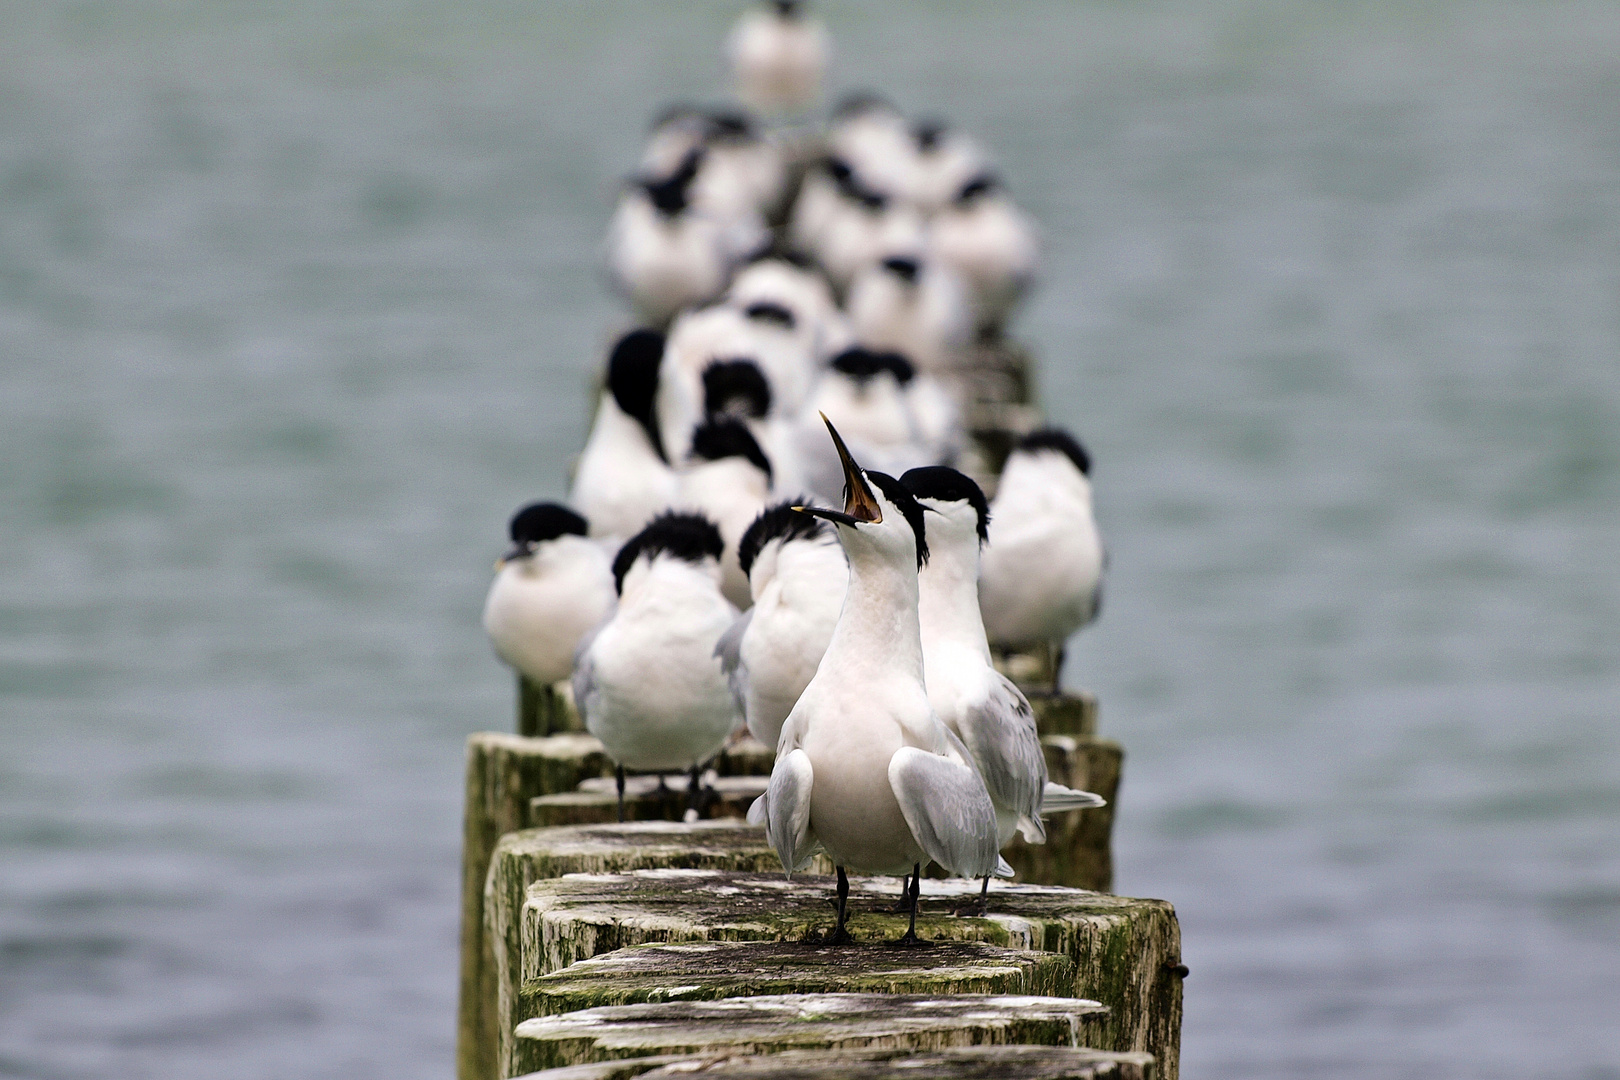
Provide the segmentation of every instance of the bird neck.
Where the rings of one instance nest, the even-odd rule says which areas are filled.
[[[987,664],[991,661],[978,595],[979,553],[976,539],[970,551],[936,550],[920,573],[919,616],[924,649],[930,651],[938,644],[947,642],[965,644],[981,653]]]
[[[892,565],[872,552],[850,551],[849,576],[843,606],[827,650],[827,657],[860,668],[910,674],[920,683],[924,675],[918,611],[918,577]]]

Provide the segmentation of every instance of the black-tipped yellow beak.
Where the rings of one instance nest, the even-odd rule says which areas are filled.
[[[864,477],[862,470],[853,458],[844,442],[826,415],[821,413],[822,418],[827,427],[839,456],[845,475],[845,492],[846,504],[843,512],[852,522],[879,523],[883,520],[881,507]]]

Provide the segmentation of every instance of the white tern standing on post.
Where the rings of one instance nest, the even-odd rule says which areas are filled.
[[[767,793],[750,808],[749,820],[766,824],[771,843],[789,872],[805,867],[818,846],[826,850],[838,870],[838,919],[828,944],[848,943],[846,870],[909,876],[911,925],[901,943],[914,943],[921,864],[932,859],[956,875],[975,877],[1011,870],[998,856],[995,808],[961,741],[939,719],[927,700],[918,617],[918,568],[927,556],[922,510],[895,478],[862,471],[827,421],[847,479],[844,511],[807,507],[803,511],[833,522],[849,560],[848,584],[841,613],[819,667],[784,724]]]

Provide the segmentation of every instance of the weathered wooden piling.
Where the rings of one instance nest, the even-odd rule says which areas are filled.
[[[654,868],[679,868],[767,873],[781,866],[762,829],[730,818],[689,824],[654,821],[610,825],[521,830],[502,837],[493,851],[479,908],[483,919],[475,949],[484,960],[475,973],[480,982],[469,986],[464,963],[462,993],[464,1003],[473,997],[486,1004],[478,1014],[489,1049],[486,1055],[464,1062],[484,1071],[457,1073],[464,1080],[510,1075],[499,1070],[510,1055],[511,1029],[525,1015],[517,1002],[524,975],[519,917],[529,886],[540,880],[581,873],[608,874]],[[832,872],[823,860],[814,869]]]
[[[1072,998],[983,995],[949,996],[838,993],[730,998],[716,1001],[651,1003],[606,1007],[527,1020],[517,1028],[518,1060],[524,1069],[546,1068],[607,1059],[728,1049],[736,1053],[765,1054],[791,1050],[870,1046],[926,1051],[945,1047],[990,1044],[1071,1046],[1106,1009],[1095,1003]]]
[[[1112,888],[1113,871],[1111,833],[1123,762],[1123,750],[1115,741],[1049,734],[1041,739],[1051,780],[1062,785],[1099,794],[1108,802],[1101,808],[1067,811],[1045,817],[1046,843],[1032,846],[1016,835],[1003,853],[1020,882],[1065,886],[1105,892]]]
[[[488,971],[491,958],[484,936],[483,895],[490,857],[500,836],[530,826],[531,803],[538,797],[577,792],[583,781],[611,776],[612,765],[598,739],[578,732],[537,738],[483,731],[468,737],[466,762],[457,1053],[460,1080],[494,1077],[496,1031],[491,1010],[491,998],[479,989],[491,986]],[[749,737],[727,746],[712,764],[721,777],[769,773],[773,752]]]
[[[917,933],[926,939],[982,942],[1005,948],[1042,949],[1068,956],[1076,964],[1072,993],[1110,1006],[1097,1048],[1153,1053],[1161,1075],[1175,1080],[1178,1059],[1181,1002],[1180,935],[1173,909],[1169,903],[1060,888],[992,883],[988,915],[964,918],[950,913],[977,896],[978,882],[925,880]],[[831,928],[830,878],[693,870],[644,870],[621,874],[580,874],[529,884],[518,919],[518,965],[507,1000],[518,1008],[521,985],[584,959],[621,948],[662,941],[804,941]],[[889,879],[852,879],[850,930],[862,947],[875,947],[904,933],[907,917],[893,910],[900,883]],[[508,1013],[507,1024],[523,1018]]]
[[[921,1051],[909,1048],[849,1048],[787,1051],[767,1056],[714,1051],[692,1056],[664,1055],[590,1063],[528,1074],[523,1080],[687,1080],[694,1075],[722,1080],[1155,1080],[1154,1062],[1149,1054],[1107,1052],[1083,1048],[1016,1045],[989,1045]]]
[[[517,734],[532,737],[542,737],[559,734],[583,732],[584,726],[574,705],[571,686],[566,681],[553,684],[538,684],[524,676],[517,675]]]
[[[711,941],[638,946],[599,955],[524,984],[520,992],[529,1015],[552,1015],[605,1006],[679,1000],[688,1001],[786,994],[849,992],[947,995],[968,993],[1068,996],[1073,984],[1073,963],[1066,956],[1042,951],[1006,949],[975,942],[939,942],[924,948],[902,947],[860,949],[791,942],[721,942]]]

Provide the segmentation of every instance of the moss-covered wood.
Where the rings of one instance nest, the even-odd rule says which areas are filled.
[[[602,954],[524,984],[521,993],[526,1016],[551,1015],[603,1006],[674,1000],[688,1001],[764,995],[843,992],[932,994],[941,995],[968,993],[1068,996],[1073,985],[1073,961],[1050,952],[1006,949],[975,942],[939,942],[925,948],[901,947],[854,949],[799,942],[716,942],[710,941],[639,946]]]
[[[922,1051],[906,1048],[855,1048],[786,1051],[768,1056],[715,1052],[694,1055],[665,1055],[584,1064],[528,1074],[523,1080],[687,1080],[694,1076],[724,1080],[1153,1080],[1155,1072],[1151,1055],[1102,1051],[1086,1048],[1009,1045],[1002,1044]]]
[[[1047,836],[1044,845],[1028,845],[1017,834],[1003,853],[1021,882],[1106,891],[1112,888],[1111,834],[1124,754],[1120,746],[1112,741],[1049,734],[1042,741],[1051,780],[1069,787],[1096,792],[1108,801],[1102,808],[1069,811],[1044,818]]]
[[[762,829],[730,818],[687,824],[663,821],[523,830],[502,836],[492,854],[480,904],[483,920],[477,951],[485,959],[477,974],[482,980],[477,990],[489,1004],[482,1018],[490,1050],[480,1060],[487,1072],[476,1074],[480,1080],[509,1074],[497,1071],[510,1056],[510,1031],[521,1016],[517,997],[523,980],[544,974],[537,966],[522,967],[519,913],[530,885],[540,880],[581,873],[606,874],[657,868],[671,868],[768,873],[781,866]],[[831,867],[819,862],[813,869],[831,872]],[[464,1003],[469,990],[463,981]]]
[[[570,684],[566,681],[553,684],[538,684],[519,674],[517,680],[517,734],[529,737],[541,737],[558,734],[584,732],[584,726],[574,706]]]
[[[535,797],[530,804],[529,822],[531,827],[544,827],[618,823],[618,799],[613,780],[603,778],[595,781],[586,781],[580,791]],[[683,820],[689,802],[684,783],[677,777],[660,787],[655,776],[628,778],[624,807],[626,821]],[[721,776],[705,782],[699,808],[702,819],[743,819],[752,801],[765,792],[769,776]]]
[[[1029,699],[1040,736],[1063,735],[1077,738],[1096,737],[1098,730],[1098,705],[1096,697],[1087,690],[1073,690],[1061,694],[1037,693],[1030,695]]]
[[[460,973],[457,1042],[457,1067],[460,1080],[487,1080],[495,1075],[496,1033],[489,952],[483,939],[483,903],[485,879],[491,854],[501,835],[526,826],[530,799],[539,794],[575,790],[585,778],[601,775],[611,767],[600,743],[589,735],[564,735],[538,739],[487,731],[470,736],[467,743],[461,888]]]
[[[918,933],[928,939],[977,941],[1008,948],[1042,949],[1068,956],[1077,965],[1072,994],[1097,1000],[1111,1007],[1098,1048],[1153,1053],[1164,1077],[1176,1077],[1181,1013],[1180,938],[1173,907],[1165,901],[1129,898],[1070,889],[992,882],[988,915],[963,918],[950,913],[977,894],[977,882],[925,880]],[[578,875],[536,882],[528,888],[519,922],[520,984],[605,952],[652,942],[719,940],[803,941],[832,927],[831,878],[692,870],[648,870],[620,875]],[[905,917],[890,910],[900,891],[897,879],[852,879],[850,930],[862,947],[897,938],[905,929]]]
[[[609,1059],[726,1049],[735,1053],[764,1054],[790,1050],[871,1046],[929,1051],[947,1047],[992,1044],[1071,1046],[1103,1010],[1094,1003],[1071,998],[985,995],[928,996],[848,993],[767,996],[699,1002],[667,1002],[605,1007],[527,1020],[517,1028],[518,1061],[523,1069],[547,1068]]]

